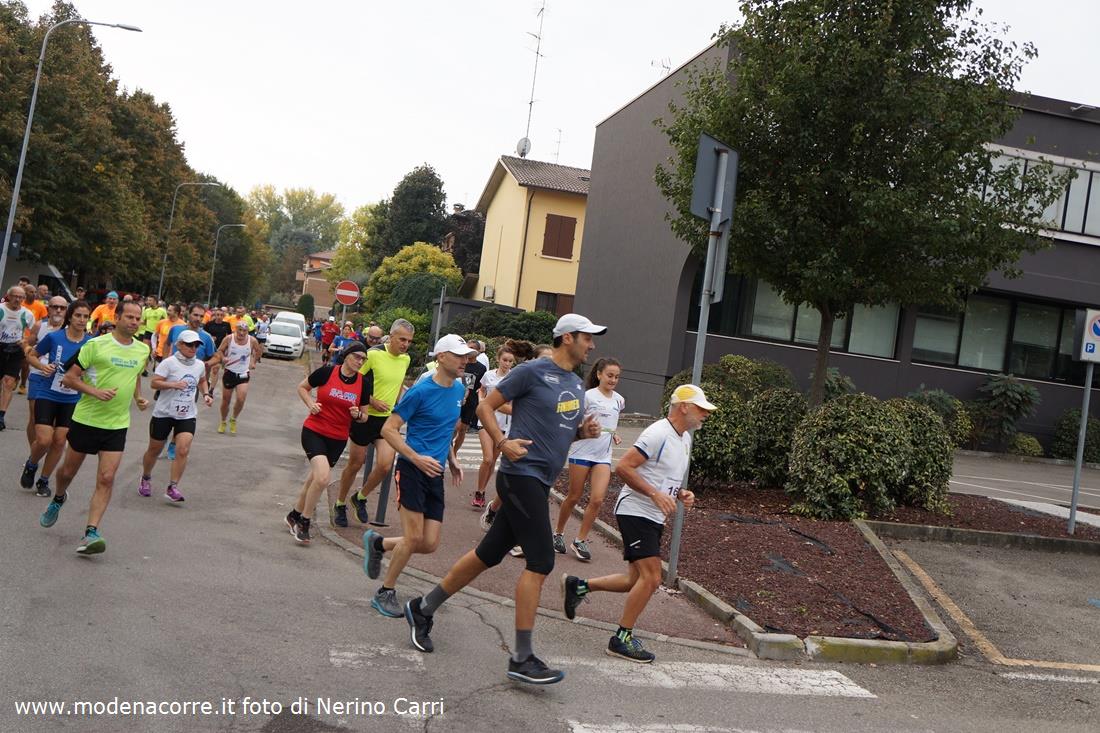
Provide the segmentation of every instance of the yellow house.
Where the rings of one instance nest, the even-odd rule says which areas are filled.
[[[475,298],[527,310],[545,310],[561,314],[572,311],[581,253],[581,242],[589,183],[589,170],[503,155],[497,162],[476,207],[485,217],[485,231]]]

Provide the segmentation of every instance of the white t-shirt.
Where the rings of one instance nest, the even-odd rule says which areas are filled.
[[[507,375],[500,375],[498,369],[490,369],[482,378],[481,385],[485,392],[486,398],[495,390],[499,384]],[[496,410],[495,414],[498,426],[505,435],[508,435],[511,421],[511,416]]]
[[[484,353],[479,353],[475,360],[484,365],[487,371],[491,369],[489,360],[488,356]]]
[[[248,337],[244,344],[239,344],[235,339],[235,335],[231,335],[227,337],[229,343],[225,357],[225,368],[243,378],[247,376],[249,372],[252,353],[252,336]]]
[[[610,464],[612,453],[612,437],[617,428],[619,417],[625,406],[625,399],[615,391],[607,398],[597,387],[586,391],[584,400],[586,415],[595,415],[601,427],[600,437],[575,441],[570,447],[569,458]]]
[[[54,327],[47,318],[38,323],[36,338],[36,343],[40,343],[48,333],[61,329],[61,325]],[[43,372],[37,368],[31,367],[30,370],[30,374],[45,376]]]
[[[22,306],[15,310],[10,309],[7,304],[0,304],[0,344],[19,344],[23,338],[24,331],[32,327],[36,319],[30,310]]]
[[[647,459],[636,471],[642,478],[657,489],[675,498],[679,492],[691,451],[691,435],[686,431],[682,434],[678,433],[669,420],[665,418],[647,427],[633,444]],[[616,502],[615,513],[642,517],[661,524],[665,523],[665,514],[647,497],[624,485]]]
[[[174,354],[164,359],[156,368],[155,374],[170,382],[185,381],[189,385],[184,389],[162,389],[157,397],[152,416],[161,418],[168,417],[180,420],[190,419],[197,417],[196,394],[199,383],[205,374],[205,364],[197,358],[193,359],[191,364],[185,364]]]

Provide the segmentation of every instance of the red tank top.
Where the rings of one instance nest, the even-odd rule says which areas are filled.
[[[320,413],[308,415],[303,426],[323,436],[339,440],[346,440],[349,436],[351,417],[349,407],[361,405],[362,395],[362,376],[356,372],[354,381],[350,384],[343,381],[340,375],[340,367],[336,366],[332,370],[326,383],[317,388],[317,401],[322,407]]]

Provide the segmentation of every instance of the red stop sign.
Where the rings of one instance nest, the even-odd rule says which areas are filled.
[[[335,291],[335,297],[337,301],[343,305],[353,305],[358,301],[360,293],[358,285],[354,282],[349,280],[344,280],[337,284]]]

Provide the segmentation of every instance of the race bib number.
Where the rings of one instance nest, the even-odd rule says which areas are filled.
[[[50,389],[58,393],[69,395],[73,395],[78,394],[76,390],[66,386],[62,382],[65,373],[60,365],[59,365],[52,378]]]

